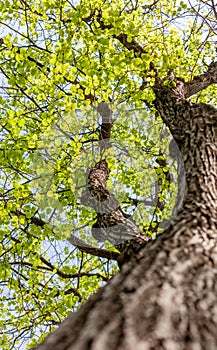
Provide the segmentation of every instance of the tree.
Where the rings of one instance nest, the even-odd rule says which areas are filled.
[[[214,349],[217,343],[216,276],[217,272],[216,247],[216,139],[217,135],[215,102],[216,98],[217,66],[215,62],[215,7],[212,1],[201,2],[194,6],[181,2],[155,1],[144,4],[137,1],[83,1],[76,5],[64,0],[28,3],[23,0],[1,3],[3,33],[1,41],[2,102],[1,177],[1,223],[2,305],[4,313],[1,322],[2,334],[1,345],[3,349],[19,346],[22,337],[32,338],[29,347],[37,345],[37,333],[42,333],[41,338],[81,303],[89,295],[111,276],[116,275],[64,322],[37,349],[170,349]],[[77,248],[72,251],[63,238]],[[174,189],[175,179],[179,184],[179,190]],[[118,261],[120,272],[116,273],[117,267],[114,261]],[[146,184],[143,179],[144,174],[148,176]],[[143,131],[151,129],[148,136]]]

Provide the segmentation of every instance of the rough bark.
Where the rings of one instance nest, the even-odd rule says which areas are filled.
[[[186,178],[186,189],[182,207],[173,223],[160,235],[153,241],[147,242],[137,255],[132,255],[130,261],[123,265],[120,272],[82,306],[78,312],[72,315],[36,349],[41,350],[89,350],[157,350],[213,350],[217,348],[217,204],[217,111],[213,106],[206,104],[193,104],[185,98],[214,82],[217,70],[215,65],[208,69],[206,74],[188,83],[177,79],[176,88],[172,89],[163,86],[160,80],[156,82],[155,91],[156,95],[155,106],[165,122],[169,127],[174,138],[179,146],[184,162]]]
[[[90,206],[94,209],[97,214],[97,220],[92,228],[92,234],[95,239],[102,242],[106,240],[110,241],[119,251],[123,251],[125,248],[124,242],[130,241],[132,242],[133,237],[136,244],[137,241],[139,245],[148,240],[148,238],[142,233],[131,219],[121,210],[119,203],[112,194],[108,191],[106,182],[110,173],[107,162],[105,160],[101,160],[89,171],[87,182],[87,188],[84,192],[81,198],[81,202],[83,205]]]

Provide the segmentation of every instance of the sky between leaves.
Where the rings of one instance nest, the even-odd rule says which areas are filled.
[[[147,234],[153,234],[155,224],[170,216],[177,191],[175,184],[177,180],[174,160],[169,157],[168,148],[170,135],[152,106],[154,95],[153,88],[155,72],[169,84],[176,75],[189,79],[205,70],[210,62],[216,59],[216,28],[217,18],[212,1],[198,1],[193,3],[180,1],[82,1],[78,4],[63,0],[27,2],[23,1],[5,1],[0,3],[2,37],[0,49],[1,92],[0,96],[1,116],[0,150],[1,154],[0,189],[1,203],[0,255],[1,259],[0,280],[1,295],[0,344],[1,349],[16,349],[29,348],[54,327],[117,271],[116,263],[103,258],[91,256],[76,249],[65,240],[71,233],[86,243],[99,247],[98,243],[89,235],[97,214],[89,207],[81,205],[79,200],[85,185],[87,171],[102,157],[98,141],[101,118],[95,109],[101,101],[108,102],[113,112],[113,122],[111,138],[112,147],[103,153],[108,162],[111,172],[108,182],[108,189],[116,196],[125,212],[132,215],[137,225]],[[191,99],[196,101],[216,103],[216,87],[212,86]],[[161,179],[164,185],[159,195],[166,204],[162,211],[148,204],[155,199],[155,185]],[[156,161],[160,150],[168,165],[162,169]],[[175,180],[169,185],[165,175],[169,170]],[[47,225],[32,221],[32,217],[41,218]],[[109,243],[105,243],[104,248],[114,250]]]

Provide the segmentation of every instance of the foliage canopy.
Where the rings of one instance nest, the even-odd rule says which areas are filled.
[[[108,187],[118,200],[125,213],[132,215],[135,222],[147,235],[153,236],[161,230],[159,222],[170,217],[177,192],[175,184],[177,178],[175,160],[171,161],[168,149],[171,136],[153,107],[154,93],[154,81],[156,75],[172,88],[176,77],[190,79],[199,74],[215,59],[216,53],[215,13],[211,1],[198,1],[194,7],[189,3],[171,0],[143,1],[123,1],[81,0],[77,5],[67,0],[44,0],[31,2],[10,0],[0,3],[1,20],[0,65],[2,81],[0,100],[1,104],[1,161],[0,184],[1,207],[0,252],[1,261],[0,278],[1,301],[0,342],[1,349],[18,349],[27,341],[27,348],[34,346],[40,337],[51,331],[56,325],[117,271],[116,263],[102,256],[102,249],[117,252],[107,241],[102,248],[89,233],[97,215],[90,207],[82,205],[80,200],[85,184],[87,170],[103,157],[107,159],[111,172],[108,182]],[[102,117],[97,109],[101,102],[106,102],[112,110],[111,148],[103,151],[99,143],[99,133]],[[216,87],[212,85],[206,90],[193,97],[198,101],[216,103]],[[71,236],[78,238],[84,249],[78,249],[66,240]],[[88,249],[88,244],[98,248],[98,254],[92,255]],[[168,171],[173,178],[173,183],[167,179]],[[156,200],[164,205],[156,207]]]

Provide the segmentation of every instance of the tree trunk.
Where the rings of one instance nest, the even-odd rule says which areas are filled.
[[[205,104],[193,104],[185,98],[209,85],[207,80],[212,74],[211,69],[200,79],[194,79],[191,85],[180,80],[176,80],[176,88],[172,89],[163,86],[161,82],[156,83],[155,91],[156,95],[155,106],[170,130],[179,147],[184,161],[186,181],[186,189],[182,207],[173,223],[160,235],[153,241],[147,242],[137,255],[132,255],[131,260],[123,265],[120,272],[82,306],[79,311],[73,314],[63,322],[59,329],[49,336],[45,340],[37,349],[42,350],[85,350],[89,349],[98,350],[189,350],[217,350],[217,237],[216,233],[217,221],[217,111],[213,106]]]

